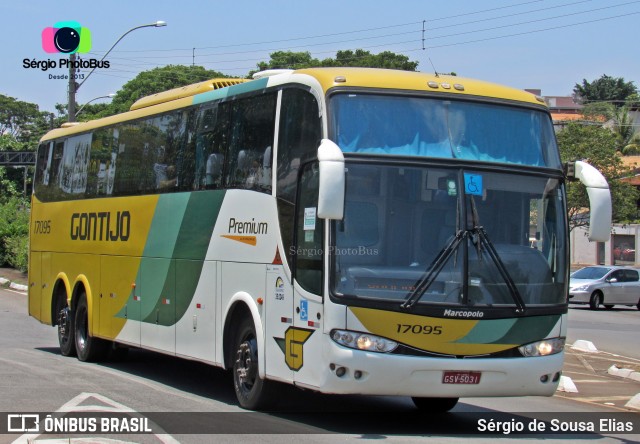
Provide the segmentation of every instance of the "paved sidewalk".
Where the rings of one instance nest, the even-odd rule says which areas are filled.
[[[564,397],[605,407],[640,413],[638,409],[624,407],[636,394],[640,394],[640,382],[627,377],[615,376],[608,372],[614,365],[619,368],[629,369],[635,372],[640,372],[640,360],[601,351],[593,352],[582,351],[573,349],[568,345],[565,350],[565,362],[562,375],[570,377],[579,392],[575,393],[558,391],[555,396]]]

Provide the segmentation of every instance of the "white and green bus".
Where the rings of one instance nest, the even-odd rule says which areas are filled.
[[[585,182],[591,198],[591,239],[602,240],[609,236],[611,205],[607,183],[597,171],[582,161],[571,165],[570,172],[561,164],[550,115],[543,101],[526,92],[469,79],[390,70],[331,68],[260,73],[255,80],[217,79],[143,98],[122,114],[51,131],[42,138],[38,151],[31,216],[29,311],[37,320],[57,327],[61,353],[85,361],[105,359],[134,346],[231,369],[240,406],[260,410],[273,400],[275,384],[285,383],[324,393],[411,396],[419,409],[450,410],[460,397],[553,395],[561,374],[566,331],[569,258],[565,182],[570,175]]]

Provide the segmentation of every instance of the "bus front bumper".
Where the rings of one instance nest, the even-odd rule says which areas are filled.
[[[540,396],[552,396],[556,390],[563,366],[564,353],[542,357],[502,358],[472,358],[466,359],[421,357],[368,352],[350,349],[340,346],[327,338],[323,361],[328,366],[327,371],[320,372],[326,379],[320,383],[321,391],[326,393],[349,394],[391,395],[425,397],[482,397],[535,395]],[[463,381],[462,383],[451,383],[452,379]],[[462,375],[453,379],[451,375]],[[474,375],[470,379],[464,375]]]

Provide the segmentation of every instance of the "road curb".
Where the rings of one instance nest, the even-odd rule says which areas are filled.
[[[598,350],[595,345],[591,341],[583,340],[576,340],[572,346],[571,347],[572,349],[585,352],[593,353],[597,353],[599,351]]]
[[[640,410],[640,393],[632,397],[625,405],[626,408],[634,409],[636,410]]]
[[[11,281],[5,278],[0,277],[0,285],[5,285],[9,282],[9,288],[21,292],[25,292],[25,294],[28,290],[28,289],[27,285],[18,284]]]
[[[14,283],[12,282],[9,287],[12,289],[17,290],[15,291],[27,292],[28,288],[27,285],[25,285]]]
[[[640,372],[635,371],[631,369],[621,368],[617,367],[614,363],[607,371],[608,374],[619,377],[631,379],[640,382]]]
[[[558,391],[569,393],[577,393],[579,392],[575,384],[571,378],[567,376],[561,376],[557,390]]]

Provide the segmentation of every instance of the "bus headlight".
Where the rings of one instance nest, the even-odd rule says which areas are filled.
[[[383,337],[367,333],[363,333],[344,330],[332,330],[330,336],[336,343],[350,348],[367,351],[386,353],[393,351],[398,345],[398,343]]]
[[[518,347],[518,349],[523,356],[528,357],[545,356],[560,353],[564,348],[565,342],[565,338],[553,338],[528,344]]]

